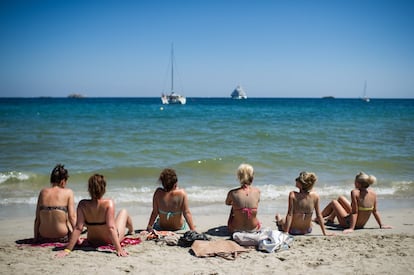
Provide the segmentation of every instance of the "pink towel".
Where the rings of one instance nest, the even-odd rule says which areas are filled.
[[[25,239],[16,241],[17,246],[20,247],[24,246],[45,247],[55,247],[59,248],[62,247],[66,247],[67,243],[54,242],[40,243],[34,243],[33,238],[28,238],[30,239]],[[81,238],[79,243],[75,246],[78,247],[92,247],[100,251],[116,251],[115,247],[111,244],[100,246],[97,247],[90,244],[89,243],[86,239],[87,238]],[[141,239],[138,237],[139,238],[129,237],[125,237],[121,242],[121,246],[124,247],[130,245],[137,245],[141,243]]]

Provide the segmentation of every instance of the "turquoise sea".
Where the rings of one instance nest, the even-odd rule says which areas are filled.
[[[158,186],[157,179],[162,168],[169,167],[176,169],[180,185],[188,192],[191,207],[202,209],[212,205],[222,204],[229,189],[238,185],[235,174],[239,163],[250,163],[255,169],[255,184],[262,190],[262,202],[277,205],[286,204],[288,192],[294,189],[294,178],[302,171],[314,171],[319,179],[315,188],[325,201],[340,195],[349,195],[355,175],[360,171],[375,175],[378,180],[375,188],[380,198],[410,201],[414,196],[414,99],[373,99],[368,103],[358,99],[282,98],[250,98],[242,101],[225,98],[187,98],[187,105],[161,105],[160,98],[0,98],[0,218],[6,218],[11,215],[33,215],[38,193],[41,188],[49,185],[49,174],[56,163],[63,163],[70,173],[68,188],[74,189],[76,202],[87,197],[87,178],[96,172],[106,175],[108,185],[107,196],[139,213],[150,210],[153,191]],[[272,212],[274,208],[261,210]]]

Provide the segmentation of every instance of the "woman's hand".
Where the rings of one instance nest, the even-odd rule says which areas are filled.
[[[346,229],[342,232],[345,234],[346,234],[354,232],[354,229]]]
[[[122,251],[117,251],[117,256],[123,257],[127,257],[129,255],[127,251],[123,249],[120,250]]]
[[[392,229],[392,226],[388,225],[381,225],[380,228],[383,229]]]
[[[62,250],[55,254],[54,258],[61,258],[65,257],[70,254],[71,251],[69,249],[65,249],[63,250]]]

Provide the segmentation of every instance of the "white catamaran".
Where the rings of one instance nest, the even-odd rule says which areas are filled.
[[[366,95],[367,86],[367,82],[365,80],[364,85],[364,87],[362,100],[366,102],[370,102],[370,98]]]
[[[174,50],[172,45],[171,47],[171,90],[170,94],[162,94],[161,97],[162,104],[186,104],[186,97],[175,92],[174,89]]]

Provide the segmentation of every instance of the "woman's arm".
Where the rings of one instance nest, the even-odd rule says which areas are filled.
[[[334,235],[332,234],[328,234],[326,233],[326,229],[323,221],[323,217],[320,210],[319,203],[320,198],[318,194],[315,193],[315,204],[314,206],[316,214],[317,217],[320,222],[319,222],[323,235],[327,236],[328,235]]]
[[[76,224],[76,214],[74,204],[74,195],[72,190],[68,190],[69,192],[68,203],[67,208],[68,206],[68,215],[69,221],[72,226],[72,228],[75,228]]]
[[[225,202],[226,205],[232,205],[233,202],[232,195],[233,190],[230,190],[227,195]]]
[[[40,204],[41,196],[42,192],[40,192],[38,197],[36,209],[34,225],[34,241],[37,242],[40,236],[39,230],[40,224]]]
[[[377,198],[375,197],[373,212],[373,214],[377,222],[381,229],[392,229],[392,226],[382,224],[381,218],[379,212],[377,210]]]
[[[58,252],[55,256],[55,257],[59,258],[64,257],[71,253],[71,252],[74,248],[80,236],[83,229],[84,223],[84,215],[82,210],[83,204],[82,200],[78,205],[77,212],[77,220],[76,224],[72,233],[68,244],[64,250]]]
[[[147,227],[147,231],[152,231],[155,220],[158,215],[159,209],[158,202],[159,198],[158,191],[159,193],[158,188],[154,193],[152,202],[153,206],[153,207],[148,223]]]
[[[183,191],[183,205],[182,209],[184,217],[188,224],[190,228],[190,230],[194,231],[195,229],[195,227],[193,223],[192,215],[189,209],[188,200],[187,194]]]
[[[286,217],[286,222],[284,226],[284,232],[288,233],[290,230],[290,229],[292,222],[294,209],[293,208],[294,202],[294,198],[295,196],[293,191],[292,190],[289,194],[288,205],[288,209]]]
[[[109,200],[108,205],[106,211],[106,217],[105,219],[107,227],[109,232],[109,236],[112,243],[115,246],[117,253],[118,256],[128,256],[128,254],[121,246],[119,239],[118,231],[115,222],[115,208],[114,204],[112,200]]]

